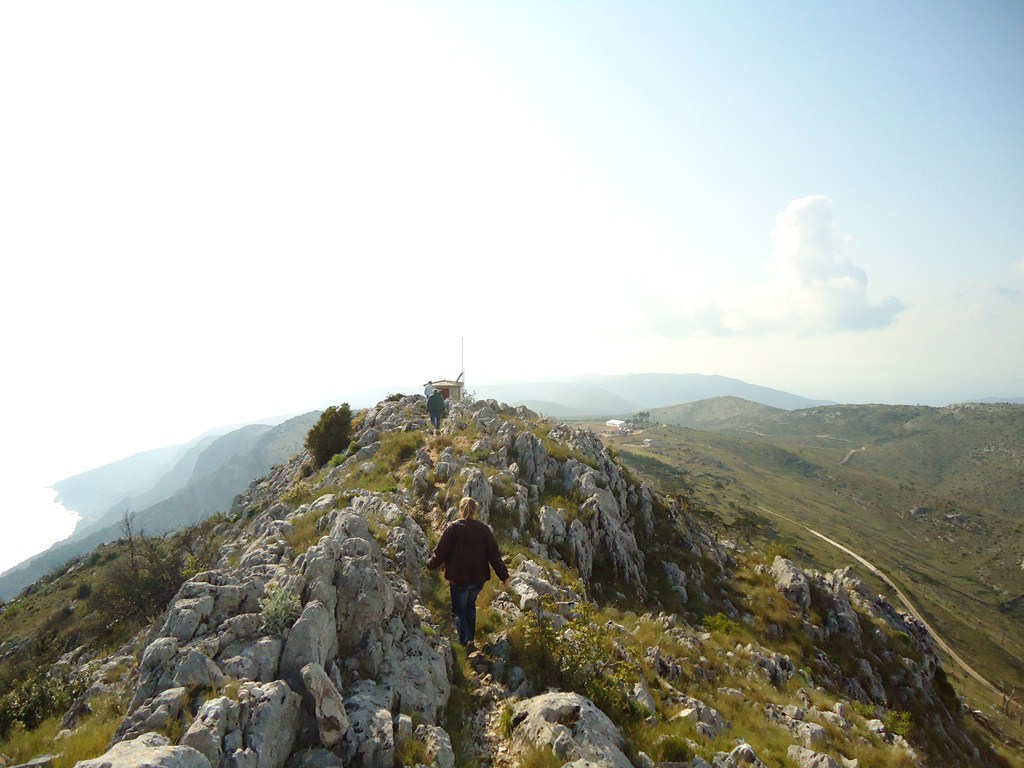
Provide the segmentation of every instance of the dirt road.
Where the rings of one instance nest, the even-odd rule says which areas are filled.
[[[791,518],[759,505],[758,509],[802,528],[834,547],[847,554],[866,567],[892,589],[901,603],[914,618],[923,624],[938,646],[970,676],[998,696],[1002,695],[1001,691],[967,664],[940,636],[899,588],[887,575],[858,553],[817,531]]]

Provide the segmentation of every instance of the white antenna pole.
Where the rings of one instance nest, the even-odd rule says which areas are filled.
[[[462,384],[463,392],[465,392],[466,383],[465,380],[464,355],[464,337],[460,337],[460,374],[458,379]]]

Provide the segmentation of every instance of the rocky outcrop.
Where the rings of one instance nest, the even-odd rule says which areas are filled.
[[[552,692],[531,698],[513,705],[511,722],[513,750],[521,755],[531,747],[548,745],[558,758],[567,763],[578,761],[614,768],[633,768],[624,753],[622,736],[612,722],[587,698],[574,693]]]
[[[809,611],[811,603],[810,585],[806,575],[790,561],[780,556],[776,556],[770,570],[772,576],[779,591],[805,615]]]
[[[445,638],[427,639],[417,609],[418,589],[385,556],[369,530],[368,519],[395,519],[393,505],[377,495],[358,495],[348,508],[338,508],[332,495],[293,511],[273,508],[255,520],[238,569],[203,572],[182,586],[142,655],[137,686],[130,711],[115,737],[115,744],[182,722],[186,730],[181,742],[202,755],[215,768],[283,768],[296,744],[334,751],[344,760],[389,766],[394,741],[391,711],[397,707],[434,725],[450,694],[449,649]],[[321,515],[322,537],[291,562],[284,542],[293,521],[308,514]],[[276,632],[260,610],[261,601],[277,589],[292,595],[300,607],[292,625]],[[410,565],[424,554],[426,537],[414,523],[395,526],[395,543]],[[231,680],[238,680],[237,699],[220,696],[198,703],[194,691],[222,689]]]
[[[671,721],[692,723],[696,732],[710,739],[714,739],[731,728],[731,724],[715,709],[706,705],[703,701],[690,697],[685,697],[683,708],[670,718]]]
[[[165,764],[170,768],[392,768],[409,751],[430,768],[454,768],[457,747],[509,768],[538,746],[570,766],[630,766],[625,740],[608,715],[625,716],[611,703],[605,713],[594,703],[619,701],[636,730],[672,728],[654,746],[690,756],[688,768],[764,766],[739,723],[756,715],[776,737],[793,765],[834,768],[831,737],[890,750],[905,760],[911,747],[849,706],[852,699],[878,711],[938,703],[935,656],[924,628],[866,589],[848,568],[820,575],[780,558],[744,575],[771,585],[788,601],[766,628],[751,601],[728,580],[740,556],[702,531],[684,501],[662,499],[615,464],[593,433],[563,425],[538,425],[536,414],[496,403],[454,404],[440,432],[415,442],[406,433],[427,428],[421,396],[381,404],[362,415],[349,458],[296,484],[304,456],[273,472],[237,500],[235,526],[214,567],[187,580],[141,642],[130,705],[101,765]],[[494,591],[475,652],[453,651],[448,617],[426,598],[439,584],[422,568],[440,528],[453,517],[461,495],[474,497],[506,548],[514,543],[508,591]],[[478,709],[468,715],[471,745],[452,741],[445,712],[456,679],[468,688],[455,701]],[[359,479],[384,467],[397,441],[407,448],[391,492],[359,490]],[[605,675],[613,696],[579,685],[551,664],[572,657],[581,669]],[[598,651],[592,655],[531,657],[524,638],[536,626],[542,643]],[[605,595],[618,601],[614,611],[594,611]],[[550,687],[556,684],[586,690],[594,698]],[[181,734],[176,745],[154,732]],[[782,631],[802,633],[794,644]],[[656,764],[641,753],[637,765]]]
[[[188,746],[178,746],[170,744],[169,739],[156,733],[146,733],[135,739],[120,742],[100,757],[92,760],[80,761],[75,768],[138,768],[142,766],[149,768],[211,768],[210,762],[198,751]]]
[[[796,745],[791,745],[788,750],[787,755],[799,768],[842,768],[844,767],[827,754],[821,753]]]

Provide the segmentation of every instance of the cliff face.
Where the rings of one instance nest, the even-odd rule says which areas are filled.
[[[130,702],[107,752],[91,765],[183,764],[197,768],[303,768],[307,766],[600,765],[778,766],[999,765],[1001,760],[968,727],[923,627],[868,591],[848,568],[828,574],[805,573],[788,560],[724,547],[707,536],[686,509],[686,499],[662,499],[616,464],[592,433],[541,421],[534,413],[489,402],[454,404],[440,432],[430,430],[421,396],[379,404],[359,419],[354,453],[340,465],[310,473],[301,455],[254,484],[236,502],[233,517],[212,532],[222,542],[215,566],[185,581],[164,614],[137,643],[138,654],[91,661],[85,668],[96,682],[74,709],[85,713],[90,696],[109,692],[100,670],[130,660]],[[473,496],[498,537],[512,574],[508,593],[490,585],[481,596],[477,649],[468,654],[454,643],[444,584],[422,566],[462,495]]]

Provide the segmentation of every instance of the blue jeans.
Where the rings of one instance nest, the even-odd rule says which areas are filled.
[[[430,413],[430,419],[432,424],[435,429],[439,429],[441,425],[441,413],[436,413],[438,414]]]
[[[450,583],[450,591],[453,615],[458,633],[458,640],[460,644],[465,645],[474,640],[476,620],[476,599],[483,587],[484,583],[468,583],[464,584]]]

